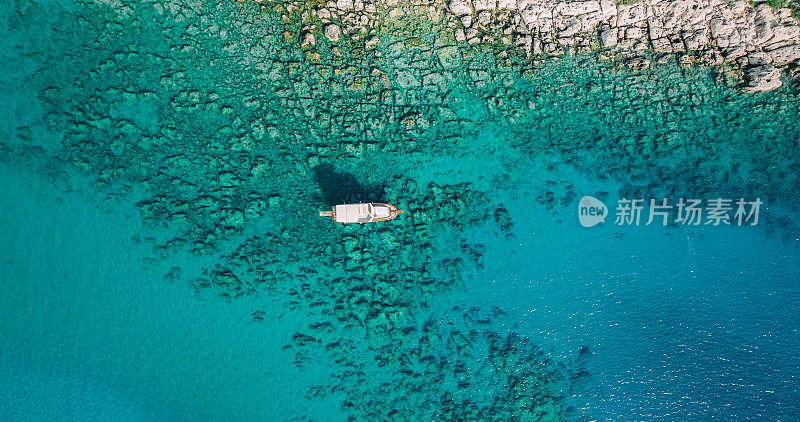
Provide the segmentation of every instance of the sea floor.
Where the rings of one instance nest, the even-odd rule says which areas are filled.
[[[532,67],[501,61],[489,47],[446,44],[429,33],[413,43],[390,31],[373,50],[356,52],[319,42],[318,51],[306,51],[283,32],[293,26],[244,2],[49,2],[0,4],[0,78],[6,86],[0,118],[0,392],[0,420],[676,420],[797,420],[800,416],[800,232],[798,228],[800,100],[791,84],[766,94],[744,94],[710,70],[669,64],[639,72],[621,69],[594,55],[569,56]],[[762,199],[758,225],[645,225],[617,225],[613,215],[619,199]],[[342,226],[318,217],[318,212],[347,201],[387,201],[406,211],[395,220],[363,226]],[[611,213],[604,223],[589,228],[579,225],[579,201],[584,194],[600,199]]]

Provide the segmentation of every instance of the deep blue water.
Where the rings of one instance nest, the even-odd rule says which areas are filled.
[[[595,360],[591,366],[597,385],[588,404],[596,418],[617,420],[680,419],[707,420],[760,419],[791,420],[796,415],[798,352],[797,272],[799,255],[795,244],[769,239],[761,231],[735,227],[705,227],[700,229],[635,227],[624,229],[606,226],[592,232],[577,225],[550,231],[541,221],[531,227],[528,236],[520,236],[518,249],[510,252],[499,247],[487,256],[487,274],[470,283],[467,296],[512,310],[513,329],[527,333],[565,354],[585,344],[595,345]]]

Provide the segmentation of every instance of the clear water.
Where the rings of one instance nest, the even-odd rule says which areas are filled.
[[[282,23],[236,2],[159,8],[147,3],[7,2],[1,8],[3,111],[0,128],[0,244],[3,288],[0,294],[0,420],[447,420],[451,419],[700,420],[796,420],[800,415],[799,253],[797,173],[800,103],[791,87],[763,95],[745,95],[716,81],[712,72],[666,65],[650,72],[628,73],[590,56],[567,57],[526,72],[494,60],[490,50],[471,49],[431,71],[430,60],[455,56],[451,47],[381,43],[380,78],[359,58],[339,58],[321,45],[319,59],[307,58],[296,44],[282,41]],[[599,196],[611,207],[619,197],[763,197],[762,222],[756,227],[618,227],[610,222],[587,230],[577,223],[577,200],[583,194]],[[408,212],[389,224],[355,228],[336,226],[315,216],[332,201],[367,198],[391,201]]]

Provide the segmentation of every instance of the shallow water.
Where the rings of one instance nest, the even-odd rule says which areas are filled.
[[[4,94],[0,149],[3,284],[0,300],[0,375],[2,420],[334,420],[565,419],[588,420],[793,420],[798,418],[800,235],[797,228],[799,101],[789,86],[768,94],[745,95],[716,81],[713,72],[667,65],[635,74],[612,67],[593,56],[565,57],[531,69],[497,62],[490,48],[398,43],[390,32],[373,53],[340,57],[320,45],[317,59],[282,38],[283,27],[275,17],[236,3],[177,2],[165,8],[138,1],[126,6],[87,2],[16,2],[2,5]],[[616,226],[612,218],[591,229],[578,225],[577,204],[581,195],[595,195],[613,209],[619,198],[762,198],[765,202],[758,226]],[[333,202],[375,199],[394,203],[407,212],[388,224],[343,228],[315,216]]]

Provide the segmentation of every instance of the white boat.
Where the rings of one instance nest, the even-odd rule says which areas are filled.
[[[404,212],[392,205],[383,203],[358,203],[356,204],[347,204],[337,205],[330,211],[323,211],[318,214],[322,217],[331,217],[335,222],[344,223],[365,223],[390,220],[394,218],[399,214]]]

